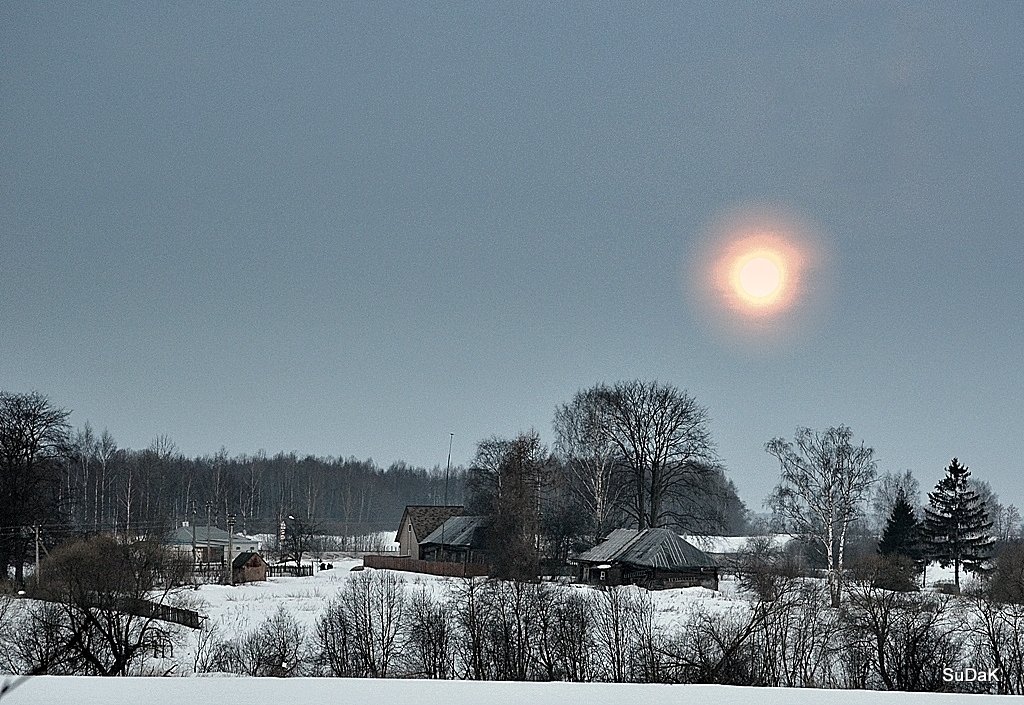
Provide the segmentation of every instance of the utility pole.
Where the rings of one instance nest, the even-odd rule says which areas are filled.
[[[206,557],[207,569],[212,562],[211,547],[211,523],[212,509],[213,505],[212,501],[206,501],[207,517],[206,551]]]
[[[233,534],[236,518],[235,514],[232,513],[227,515],[227,522],[229,538],[228,561],[229,584],[233,586],[234,585],[233,564]]]
[[[198,560],[196,541],[196,531],[197,511],[195,499],[192,503],[191,539],[192,547],[192,555],[191,568],[194,577],[195,568]]]
[[[447,464],[445,476],[444,495],[444,503],[445,510],[447,510],[448,504],[448,489],[450,469],[452,445],[454,433],[450,433],[450,439]],[[446,521],[443,521],[441,527],[441,559],[444,560],[445,545],[444,538]]]
[[[40,529],[39,524],[37,521],[34,526],[35,538],[35,578],[36,586],[38,589],[40,578]]]

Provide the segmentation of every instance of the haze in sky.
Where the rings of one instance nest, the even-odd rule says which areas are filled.
[[[954,454],[1009,502],[1024,504],[1024,310],[1022,295],[1024,5],[1017,3],[767,4],[393,3],[126,5],[12,2],[0,10],[0,389],[41,392],[73,412],[71,422],[109,428],[122,446],[141,447],[167,433],[186,454],[287,450],[443,465],[454,432],[453,463],[468,464],[479,439],[536,428],[549,443],[554,407],[594,383],[639,378],[675,383],[708,408],[720,457],[754,511],[779,475],[763,443],[801,427],[846,424],[877,453],[880,471],[910,470],[930,489]],[[704,251],[722,221],[753,208],[805,222],[828,254],[789,328],[737,333],[709,310],[693,286]]]

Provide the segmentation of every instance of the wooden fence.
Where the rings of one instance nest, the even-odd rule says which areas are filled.
[[[123,599],[116,602],[116,606],[119,611],[144,617],[180,624],[193,629],[201,629],[203,616],[195,611],[141,599]]]
[[[489,566],[483,564],[416,560],[410,557],[376,554],[366,554],[363,558],[364,567],[383,569],[397,570],[429,574],[450,577],[477,577],[489,575]]]
[[[313,575],[313,564],[296,566],[294,565],[268,565],[266,574],[268,578],[273,577],[307,577]]]

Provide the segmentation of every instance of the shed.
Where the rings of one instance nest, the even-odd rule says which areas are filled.
[[[463,505],[407,505],[404,511],[395,540],[399,543],[399,555],[420,559],[420,543],[447,520],[453,517],[462,515],[464,511]]]
[[[262,581],[266,581],[267,577],[267,564],[260,554],[253,552],[243,552],[235,557],[232,563],[233,580],[235,584]]]
[[[579,581],[586,583],[604,585],[634,584],[653,589],[701,586],[717,591],[719,567],[712,558],[672,531],[662,528],[653,528],[645,530],[615,529],[601,544],[569,560],[579,566]]]

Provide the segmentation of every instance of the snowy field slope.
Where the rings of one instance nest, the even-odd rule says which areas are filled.
[[[217,627],[222,637],[239,636],[257,627],[282,608],[311,630],[328,605],[352,575],[349,569],[362,563],[360,559],[345,559],[334,563],[332,570],[314,572],[314,576],[301,578],[283,577],[233,587],[224,585],[204,585],[192,595],[201,601],[198,611],[209,618],[210,622]],[[660,623],[669,627],[687,616],[692,609],[723,612],[733,609],[744,609],[748,603],[736,594],[734,581],[723,581],[719,592],[699,587],[651,592]],[[442,599],[461,579],[405,572],[398,572],[412,591],[424,589]],[[196,632],[186,632],[175,659],[179,666],[175,675],[190,675],[194,657]],[[594,590],[580,585],[573,589]]]
[[[282,608],[311,630],[327,606],[352,575],[349,569],[362,563],[360,559],[347,558],[336,561],[332,570],[314,572],[313,576],[300,578],[284,577],[234,587],[223,585],[204,585],[192,595],[201,601],[200,611],[217,627],[221,637],[239,636],[257,627]],[[658,622],[664,627],[671,628],[684,621],[693,610],[723,614],[736,610],[744,610],[750,605],[746,598],[738,594],[735,580],[723,579],[718,592],[699,587],[651,592]],[[440,598],[444,598],[459,579],[404,572],[399,572],[411,590],[425,589]],[[191,675],[194,658],[196,632],[187,632],[175,655],[175,675]],[[951,572],[934,565],[929,569],[928,582],[951,579]],[[594,589],[577,585],[573,589],[586,590]]]
[[[622,684],[492,682],[415,680],[220,678],[112,678],[43,676],[30,679],[4,698],[3,705],[217,705],[242,702],[248,705],[306,703],[371,703],[383,705],[477,705],[487,703],[504,703],[519,705],[681,705],[689,702],[704,705],[933,705],[977,704],[1020,702],[1020,698],[1001,696],[792,689],[762,689],[723,686]]]

